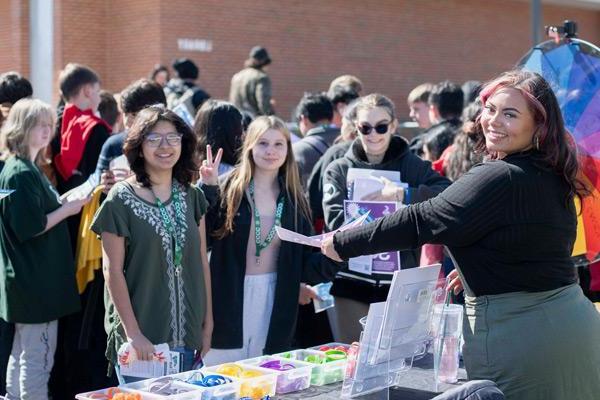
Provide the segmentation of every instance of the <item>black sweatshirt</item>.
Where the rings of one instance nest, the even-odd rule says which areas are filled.
[[[441,192],[450,185],[450,181],[431,169],[431,164],[410,153],[407,142],[401,137],[393,136],[382,162],[378,164],[369,164],[359,137],[356,139],[349,148],[345,156],[332,162],[326,169],[323,178],[323,207],[326,226],[326,230],[331,231],[340,227],[344,221],[343,202],[348,199],[347,180],[347,175],[349,168],[355,168],[400,171],[401,181],[409,184],[404,203],[416,203],[435,196]],[[338,296],[346,297],[365,302],[371,302],[385,300],[391,279],[391,275],[375,273],[368,275],[345,269],[339,275],[334,285],[333,293]],[[418,266],[418,254],[416,250],[400,252],[401,269],[412,268]],[[383,287],[375,293],[368,294],[369,287]],[[357,280],[367,284],[366,286],[356,286]]]
[[[536,152],[530,151],[508,156],[499,161],[490,161],[476,166],[435,198],[409,206],[373,223],[354,230],[336,234],[334,242],[335,248],[342,258],[393,250],[415,248],[425,243],[443,244],[448,247],[457,265],[465,286],[466,294],[472,296],[490,295],[520,291],[533,292],[551,290],[577,282],[571,255],[576,234],[576,216],[574,203],[568,195],[569,188],[562,178],[553,172],[539,167],[536,161]]]

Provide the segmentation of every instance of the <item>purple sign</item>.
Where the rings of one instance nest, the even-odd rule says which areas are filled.
[[[401,269],[399,252],[387,252],[371,256],[367,258],[363,257],[359,257],[356,261],[350,260],[350,269],[355,271],[369,274],[374,273],[392,274],[396,271]],[[362,201],[344,200],[344,213],[346,221],[354,220],[370,211],[365,224],[395,212],[397,208],[397,203],[393,202],[369,201]]]

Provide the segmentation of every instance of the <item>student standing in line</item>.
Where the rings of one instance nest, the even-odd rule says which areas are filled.
[[[126,382],[127,378],[122,376],[117,365],[117,350],[128,340],[140,359],[151,360],[155,344],[168,343],[171,349],[183,353],[183,370],[189,370],[210,348],[213,322],[212,315],[210,278],[206,248],[205,214],[207,206],[206,200],[201,190],[190,184],[197,171],[196,158],[196,137],[186,123],[173,112],[157,104],[144,109],[139,112],[125,140],[124,151],[134,175],[114,185],[95,217],[92,230],[102,237],[104,275],[109,298],[106,311],[107,357],[111,365],[115,366],[120,383]]]
[[[300,282],[316,283],[332,279],[337,267],[328,264],[321,268],[321,255],[307,246],[279,240],[274,227],[279,226],[304,234],[311,234],[310,215],[291,147],[290,133],[284,122],[275,117],[262,116],[253,121],[249,126],[238,164],[231,172],[220,188],[203,185],[203,189],[214,196],[208,216],[207,227],[211,233],[211,270],[215,326],[213,336],[213,348],[204,360],[210,365],[289,350],[292,344],[298,308]],[[209,148],[201,174],[207,168],[217,169]]]
[[[357,99],[355,124],[359,135],[352,143],[344,156],[335,160],[326,167],[323,177],[323,207],[326,230],[331,232],[344,224],[344,200],[348,200],[348,189],[347,176],[350,168],[399,171],[401,181],[409,185],[406,189],[388,180],[381,190],[364,197],[363,201],[392,201],[407,204],[423,201],[441,192],[451,183],[432,170],[429,162],[423,160],[410,152],[408,144],[403,138],[395,135],[397,124],[395,108],[393,102],[388,98],[380,94],[371,94]],[[392,275],[376,272],[369,274],[351,270],[347,266],[337,275],[332,291],[336,299],[336,307],[327,310],[335,340],[340,342],[349,343],[359,339],[360,329],[359,319],[367,314],[370,303],[386,300]],[[400,252],[400,262],[402,270],[418,266],[418,252],[414,250]]]
[[[15,191],[0,201],[0,318],[7,322],[15,324],[15,332],[7,370],[7,398],[12,400],[24,398],[39,399],[48,399],[48,381],[53,364],[57,341],[58,318],[77,312],[80,307],[75,278],[75,268],[65,218],[78,213],[88,199],[62,203],[56,190],[37,165],[43,150],[49,143],[53,134],[53,112],[50,106],[38,100],[22,99],[13,104],[2,130],[2,140],[10,155],[0,176],[0,188]]]

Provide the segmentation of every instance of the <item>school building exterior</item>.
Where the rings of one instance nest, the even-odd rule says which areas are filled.
[[[502,71],[511,68],[532,45],[531,0],[164,0],[0,0],[0,72],[18,70],[33,81],[37,96],[53,103],[57,98],[56,76],[67,62],[86,63],[98,72],[106,89],[117,92],[135,79],[147,76],[155,63],[169,65],[177,57],[192,58],[200,68],[199,84],[215,98],[227,98],[231,76],[240,69],[252,46],[261,45],[267,48],[273,61],[269,67],[277,113],[286,119],[305,91],[326,90],[330,81],[337,75],[351,73],[362,79],[366,92],[381,92],[391,97],[398,105],[400,118],[407,118],[405,99],[411,88],[425,81],[435,82],[448,79],[461,83],[467,80],[485,80]],[[565,19],[575,20],[579,27],[579,37],[596,44],[600,44],[600,0],[542,0],[539,17],[542,26],[562,24]]]

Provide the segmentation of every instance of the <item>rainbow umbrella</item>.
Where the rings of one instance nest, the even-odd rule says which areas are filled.
[[[592,195],[583,199],[583,212],[578,214],[578,234],[573,253],[580,263],[589,263],[600,259],[600,49],[592,44],[576,38],[563,38],[558,40],[549,40],[534,47],[517,63],[518,67],[541,74],[550,84],[558,99],[566,127],[576,142],[582,162],[582,178],[592,189]],[[582,204],[576,204],[579,210]]]

